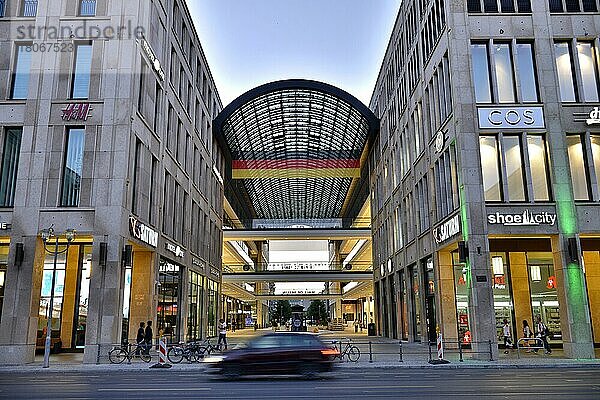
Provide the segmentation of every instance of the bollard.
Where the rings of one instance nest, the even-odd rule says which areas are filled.
[[[431,342],[428,342],[428,348],[429,362],[431,363],[433,361],[432,357],[431,346]]]
[[[167,362],[167,351],[166,342],[164,338],[165,337],[160,337],[159,342],[159,361],[158,363],[151,366],[149,367],[152,368],[170,368],[173,366]]]
[[[458,345],[459,343],[459,361],[462,362],[463,362],[463,356],[462,347],[462,343],[459,339]]]
[[[369,341],[369,362],[371,363],[373,362],[372,351],[372,343],[373,342]]]
[[[399,345],[399,362],[403,362],[403,354],[402,347],[402,343],[400,340]]]
[[[492,343],[492,342],[490,339],[488,342],[489,343],[489,347],[490,361],[493,361]]]

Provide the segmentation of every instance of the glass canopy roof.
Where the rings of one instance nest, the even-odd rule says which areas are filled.
[[[354,97],[341,89],[319,82],[303,80],[288,80],[270,83],[256,88],[242,95],[223,110],[214,123],[215,134],[228,153],[226,169],[228,192],[235,195],[249,212],[248,217],[260,219],[317,219],[345,217],[342,213],[345,202],[354,181],[361,178],[361,158],[370,138],[374,137],[380,123],[370,110]]]

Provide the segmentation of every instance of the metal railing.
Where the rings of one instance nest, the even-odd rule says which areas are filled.
[[[458,354],[458,362],[463,362],[466,355],[474,356],[481,355],[487,355],[490,361],[494,361],[494,345],[492,341],[482,342],[471,342],[465,345],[463,341],[452,341],[444,340],[444,354]],[[437,342],[431,340],[428,344],[428,363],[437,359]],[[476,346],[481,350],[473,350],[474,345],[480,345]],[[432,352],[432,348],[436,350]]]
[[[22,16],[27,17],[35,17],[37,14],[38,1],[36,0],[24,0],[23,3]]]
[[[80,4],[79,15],[82,16],[95,16],[96,14],[96,0],[80,0]]]

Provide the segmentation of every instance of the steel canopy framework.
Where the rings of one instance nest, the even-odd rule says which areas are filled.
[[[380,122],[367,107],[354,97],[339,88],[320,82],[304,80],[287,80],[274,82],[253,89],[236,99],[222,111],[215,121],[213,127],[216,136],[229,153],[225,172],[230,194],[236,196],[248,211],[248,218],[267,219],[321,219],[341,217],[342,209],[353,183],[361,179],[361,157],[370,139],[375,137]]]

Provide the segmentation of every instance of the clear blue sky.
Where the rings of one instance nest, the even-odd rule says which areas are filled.
[[[401,0],[187,0],[212,73],[224,106],[246,91],[261,84],[280,79],[300,78],[317,80],[335,85],[354,95],[368,105],[399,7]]]

